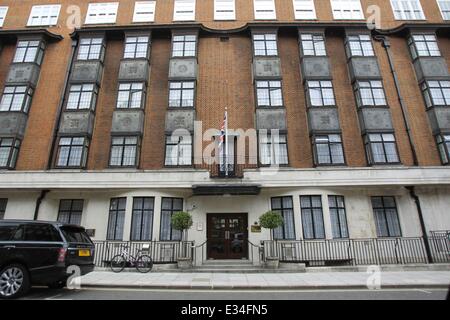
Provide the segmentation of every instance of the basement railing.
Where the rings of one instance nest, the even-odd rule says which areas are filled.
[[[286,240],[264,241],[262,242],[264,257],[279,257],[280,262],[293,263],[304,263],[308,266],[346,266],[366,265],[421,264],[428,263],[425,245],[425,239],[421,237],[400,237],[398,238],[343,239],[303,240]],[[449,238],[432,236],[428,238],[430,244],[432,257],[432,263],[450,263]]]
[[[412,264],[424,264],[428,262],[425,246],[425,241],[429,241],[432,259],[431,263],[450,263],[450,230],[431,232],[427,240],[421,237],[350,239],[295,240],[288,240],[262,241],[260,246],[247,241],[248,249],[248,259],[254,263],[266,261],[266,257],[279,257],[281,263],[304,263],[308,266],[338,266]],[[135,254],[142,249],[144,244],[151,244],[148,253],[156,264],[165,264],[176,263],[178,257],[184,256],[192,259],[195,265],[207,259],[207,241],[196,246],[193,241],[182,242],[178,241],[94,241],[95,247],[95,266],[100,267],[108,267],[113,256],[121,253],[121,247],[124,243],[130,247],[130,253]]]
[[[182,256],[193,259],[193,247],[194,242],[190,241],[183,242],[177,241],[93,241],[95,246],[95,251],[94,262],[97,267],[108,267],[111,260],[114,256],[122,252],[122,245],[128,245],[131,254],[135,255],[138,251],[142,249],[144,244],[150,244],[150,247],[146,254],[150,255],[155,264],[168,264],[177,262],[177,258]]]

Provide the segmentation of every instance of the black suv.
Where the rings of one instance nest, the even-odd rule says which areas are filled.
[[[60,288],[64,287],[69,276],[67,268],[71,266],[78,266],[82,276],[92,271],[94,267],[94,245],[83,227],[55,222],[16,220],[0,220],[0,298],[16,298],[26,293],[31,285],[45,285],[51,288]]]

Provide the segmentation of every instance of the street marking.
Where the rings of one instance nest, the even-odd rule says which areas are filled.
[[[57,295],[45,298],[45,300],[52,300],[59,297],[63,295],[64,294],[61,293],[57,294]]]
[[[421,289],[416,289],[416,291],[422,292],[425,293],[430,294],[433,292]]]

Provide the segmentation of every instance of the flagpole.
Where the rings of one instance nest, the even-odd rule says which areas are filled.
[[[225,107],[225,117],[226,121],[225,126],[225,171],[226,169],[225,173],[228,178],[228,155],[229,157],[228,150],[228,120],[227,107]]]

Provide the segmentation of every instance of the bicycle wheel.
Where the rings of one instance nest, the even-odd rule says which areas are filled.
[[[147,273],[151,270],[153,266],[153,262],[150,256],[146,255],[143,255],[139,257],[136,262],[136,268],[139,272],[143,273]]]
[[[112,271],[116,273],[118,273],[122,271],[125,268],[126,264],[126,259],[121,255],[116,255],[111,259],[111,263],[110,266]]]

